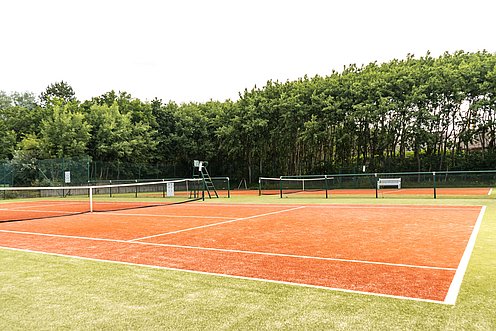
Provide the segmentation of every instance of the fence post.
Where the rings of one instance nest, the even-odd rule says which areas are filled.
[[[374,174],[375,178],[375,194],[377,200],[378,197],[378,182],[377,173]]]
[[[328,199],[328,188],[327,175],[325,175],[325,185],[326,199]]]
[[[86,165],[87,165],[87,181],[90,182],[90,161],[89,157],[88,157]]]
[[[431,173],[433,174],[433,189],[434,199],[437,199],[436,184],[436,174],[435,172]]]

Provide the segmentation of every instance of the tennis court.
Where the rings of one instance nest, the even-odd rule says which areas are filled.
[[[375,189],[335,189],[327,191],[327,198],[334,198],[352,197],[374,198],[433,198],[434,194],[433,189],[429,188],[408,188],[396,189],[386,188],[375,191]],[[490,198],[492,192],[492,188],[437,188],[435,195],[438,198]],[[282,192],[282,197],[312,197],[321,198],[326,196],[325,190],[304,190],[296,192],[286,191]],[[279,191],[274,190],[264,192],[265,195],[273,195],[280,196],[281,192]],[[236,195],[238,194],[235,190],[232,194]]]
[[[462,172],[458,171],[446,172],[422,172],[350,174],[266,177],[259,177],[259,195],[278,195],[282,197],[311,197],[340,198],[344,197],[357,198],[423,198],[476,198],[481,199],[492,198],[492,189],[496,179],[493,172],[485,171]]]
[[[486,198],[491,196],[493,191],[491,188],[436,188],[436,197],[440,198],[458,197],[471,198]],[[432,188],[410,188],[394,189],[386,188],[377,190],[377,198],[395,197],[402,198],[432,198],[434,193]],[[328,198],[337,197],[361,197],[376,198],[376,189],[328,189],[327,194]],[[321,198],[326,196],[326,190],[301,190],[297,191],[283,190],[282,197],[312,197]],[[260,193],[252,189],[251,191],[233,191],[231,195],[255,195]],[[264,190],[262,194],[267,195],[280,196],[282,190]]]
[[[454,304],[485,208],[478,206],[357,205],[249,204],[230,204],[193,202],[117,211],[85,213],[12,222],[0,221],[0,247],[83,258],[134,264],[290,284],[440,303]],[[65,213],[71,202],[55,202],[48,199],[26,202],[4,203],[0,205],[3,215],[12,215],[24,211],[62,208]]]

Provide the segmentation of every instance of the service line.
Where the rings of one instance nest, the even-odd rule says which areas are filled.
[[[179,233],[189,231],[220,225],[245,220],[257,218],[272,215],[291,211],[301,209],[306,207],[304,206],[297,207],[262,214],[251,216],[240,218],[233,219],[221,222],[213,223],[205,225],[189,228],[168,232],[163,233],[129,240],[127,241],[131,242],[138,241],[147,239]]]

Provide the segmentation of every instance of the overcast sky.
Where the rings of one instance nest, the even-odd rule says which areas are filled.
[[[112,90],[125,91],[142,100],[151,100],[156,97],[165,101],[173,100],[179,102],[237,99],[238,93],[255,85],[262,87],[269,79],[282,81],[293,80],[303,76],[328,75],[332,70],[341,71],[345,65],[355,63],[360,65],[374,61],[383,62],[396,58],[405,58],[408,52],[422,57],[429,49],[434,56],[458,50],[473,51],[484,50],[496,52],[496,1],[492,0],[390,0],[293,1],[287,0],[132,0],[2,0],[0,20],[1,41],[0,56],[0,91],[29,91],[39,95],[50,83],[64,80],[72,86],[81,101]]]

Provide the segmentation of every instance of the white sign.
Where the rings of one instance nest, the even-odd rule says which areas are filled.
[[[65,171],[64,174],[65,183],[67,184],[71,182],[71,175],[70,171]]]
[[[173,182],[169,182],[168,184],[167,182],[167,194],[168,198],[170,195],[170,197],[174,196],[174,184]]]

